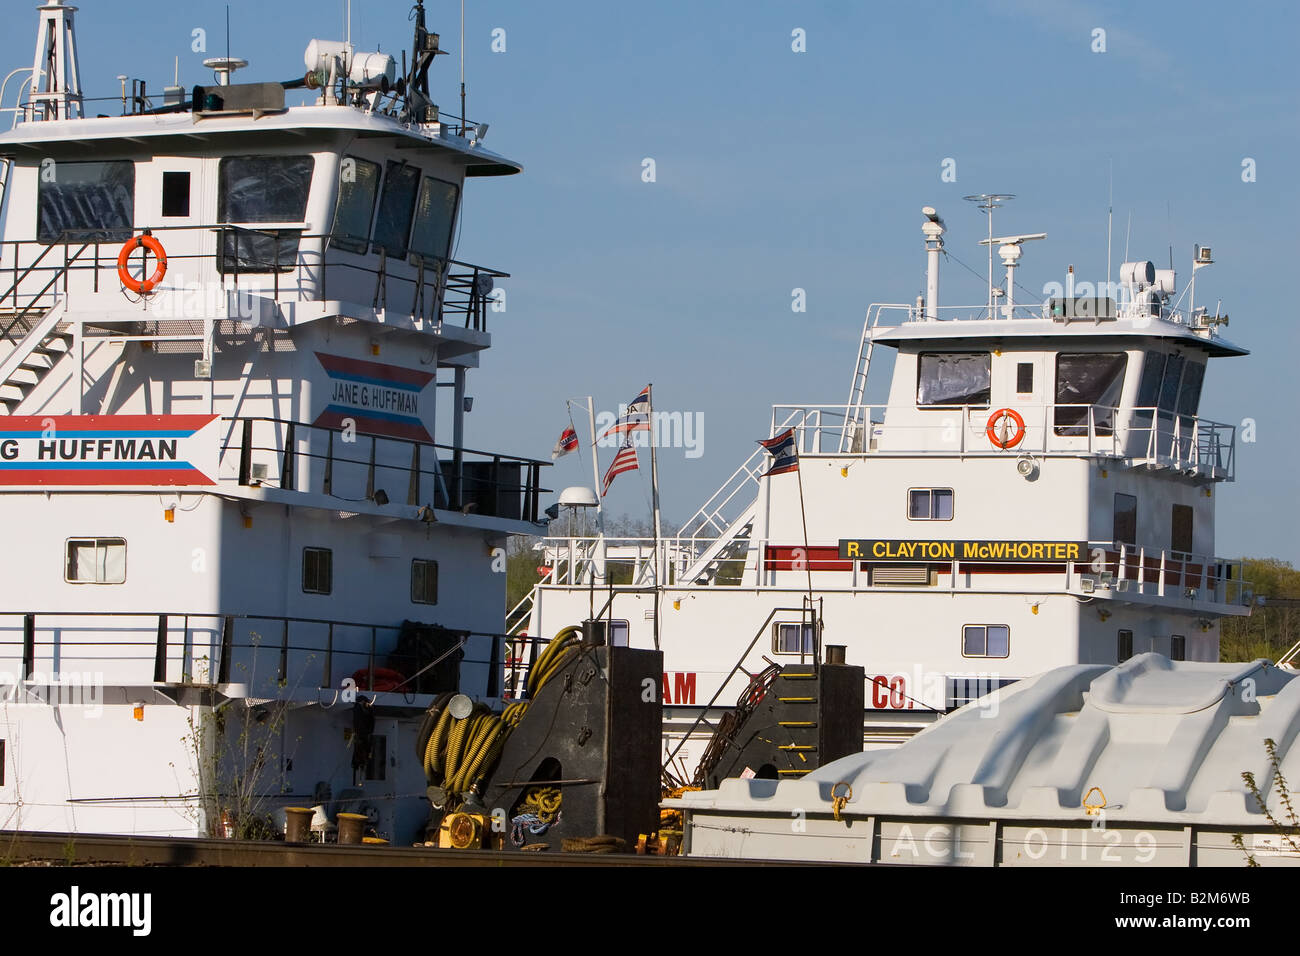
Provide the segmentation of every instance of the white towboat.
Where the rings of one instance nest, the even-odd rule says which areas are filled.
[[[663,649],[666,749],[685,772],[699,758],[712,726],[768,661],[799,663],[826,644],[846,645],[848,664],[866,667],[866,745],[896,744],[945,713],[1019,679],[1069,665],[1112,665],[1148,651],[1187,661],[1218,661],[1220,619],[1249,613],[1253,598],[1238,561],[1215,556],[1216,490],[1234,478],[1235,428],[1200,415],[1208,361],[1248,354],[1220,335],[1227,318],[1197,305],[1196,281],[1214,258],[1206,246],[1194,249],[1191,283],[1179,289],[1174,271],[1143,260],[1123,263],[1119,282],[1073,287],[1073,269],[1045,301],[1017,304],[1030,297],[1018,283],[1024,247],[1044,234],[994,236],[992,214],[1009,196],[972,196],[988,216],[989,289],[986,303],[963,307],[939,305],[939,266],[947,226],[929,206],[920,224],[928,261],[926,293],[912,302],[869,306],[843,405],[775,405],[765,433],[774,438],[790,432],[799,465],[768,475],[773,458],[760,447],[674,536],[656,541],[598,536],[548,539],[542,547],[551,562],[544,577],[507,620],[514,633],[544,637],[593,615],[605,620],[612,642]],[[890,380],[885,404],[868,404],[868,379],[884,352]],[[761,777],[807,772],[792,756],[787,764],[751,768]],[[1005,266],[1005,282],[994,285],[994,251]],[[526,662],[530,650],[521,639],[515,657]]]
[[[797,780],[728,779],[713,791],[687,793],[666,805],[685,811],[684,853],[715,857],[975,866],[1112,865],[1198,866],[1246,865],[1248,857],[1263,865],[1300,865],[1300,850],[1282,779],[1300,780],[1300,682],[1294,672],[1263,660],[1242,664],[1176,662],[1149,652],[1115,666],[1081,665],[1061,667],[1001,689],[941,720],[898,748],[874,750],[836,760]],[[1250,772],[1259,796],[1244,781]],[[1264,744],[1273,740],[1276,763]]]
[[[4,174],[0,294],[0,508],[11,545],[0,558],[0,828],[167,835],[248,832],[286,806],[359,811],[376,837],[402,843],[419,837],[428,815],[425,774],[413,750],[420,716],[437,693],[456,689],[479,700],[502,697],[504,546],[510,534],[536,530],[541,462],[466,447],[467,376],[492,343],[493,287],[506,273],[455,260],[456,219],[467,178],[518,174],[519,164],[483,148],[484,124],[441,116],[429,93],[428,72],[440,47],[417,2],[409,72],[398,77],[394,58],[331,41],[311,41],[304,75],[287,82],[235,82],[243,60],[214,57],[212,84],[149,96],[141,80],[102,101],[81,93],[72,7],[53,0],[40,7],[35,66],[0,143]],[[286,107],[286,89],[316,90],[316,103]]]

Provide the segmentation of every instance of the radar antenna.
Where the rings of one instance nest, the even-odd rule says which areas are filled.
[[[975,203],[988,217],[988,299],[987,306],[989,319],[993,319],[993,223],[992,210],[1001,206],[1006,202],[1015,198],[1014,194],[977,194],[962,197],[967,201]]]

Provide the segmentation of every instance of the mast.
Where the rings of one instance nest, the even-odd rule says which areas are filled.
[[[655,648],[660,649],[660,599],[663,583],[664,564],[662,546],[661,520],[656,449],[656,430],[654,426],[652,383],[647,386],[647,410],[650,429],[650,449],[651,467],[655,576],[654,603],[654,624],[653,631]]]
[[[593,562],[589,572],[594,581],[597,571],[602,581],[605,577],[607,544],[604,531],[602,496],[596,495],[596,515],[598,548],[593,556]],[[586,402],[588,414],[591,455],[591,464],[593,472],[593,490],[599,490],[601,486],[598,460],[593,397],[588,395]]]
[[[30,86],[31,105],[27,111],[28,118],[54,120],[82,117],[82,94],[79,79],[79,69],[75,38],[74,14],[78,7],[64,5],[62,0],[49,0],[39,11],[38,32]]]

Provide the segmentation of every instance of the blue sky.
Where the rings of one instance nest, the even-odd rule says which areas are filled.
[[[864,311],[871,301],[909,301],[924,287],[919,207],[934,204],[948,221],[948,251],[982,271],[984,219],[959,197],[994,190],[1019,196],[996,220],[999,233],[1047,231],[1048,241],[1028,245],[1019,280],[1031,290],[1062,277],[1068,263],[1083,280],[1105,278],[1107,179],[1113,167],[1116,264],[1131,215],[1130,256],[1167,264],[1171,244],[1182,285],[1195,241],[1213,246],[1217,264],[1198,281],[1198,301],[1231,313],[1228,336],[1255,354],[1211,363],[1201,414],[1221,422],[1257,421],[1257,442],[1238,447],[1238,480],[1218,495],[1218,552],[1300,559],[1300,518],[1292,500],[1300,465],[1293,393],[1298,311],[1288,290],[1296,268],[1300,91],[1294,59],[1300,17],[1291,4],[1117,3],[1032,0],[916,4],[832,2],[467,3],[466,45],[470,117],[492,124],[485,144],[524,163],[523,176],[473,181],[466,193],[458,257],[509,271],[507,312],[493,315],[494,346],[469,386],[475,400],[466,435],[470,445],[545,458],[566,420],[565,397],[595,394],[598,408],[612,409],[653,380],[657,407],[703,415],[703,455],[689,459],[678,449],[660,455],[665,517],[683,521],[765,436],[772,403],[844,402]],[[168,83],[178,54],[183,86],[208,81],[190,37],[204,28],[210,55],[225,49],[225,4],[143,1],[131,8],[85,0],[78,15],[83,83],[89,95],[115,95],[119,72],[144,77],[155,92]],[[252,61],[244,80],[286,79],[300,74],[307,40],[341,36],[343,1],[275,0],[231,0],[231,51]],[[407,0],[356,0],[353,39],[360,48],[396,52],[410,43]],[[448,51],[431,73],[435,98],[447,113],[457,112],[458,5],[429,3],[429,21]],[[11,67],[31,63],[35,10],[12,18],[0,45]],[[950,261],[943,274],[945,302],[983,301],[983,284]],[[609,494],[612,511],[644,514],[646,488],[625,475]],[[547,473],[551,487],[590,482],[590,467],[571,455]],[[806,289],[807,312],[790,311],[794,288]],[[940,182],[943,159],[956,162],[957,182]],[[655,159],[656,182],[642,182],[642,159]],[[1245,158],[1255,160],[1256,182],[1241,181]],[[794,29],[806,33],[806,52],[791,51]],[[505,53],[490,49],[497,28],[505,31]],[[1105,30],[1106,52],[1092,52],[1096,29]]]

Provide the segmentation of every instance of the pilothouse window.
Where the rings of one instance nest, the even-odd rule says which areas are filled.
[[[1113,435],[1115,409],[1120,401],[1127,355],[1123,353],[1090,353],[1068,354],[1064,353],[1057,356],[1055,434],[1065,436],[1086,436],[1090,420],[1097,436]]]
[[[51,161],[41,166],[38,177],[38,240],[48,244],[67,240],[122,241],[130,238],[133,230],[135,170],[132,161],[82,162]]]
[[[411,242],[411,250],[425,258],[448,259],[459,189],[453,184],[426,177],[422,183]]]
[[[243,156],[223,158],[219,166],[218,215],[221,223],[247,228],[226,230],[219,267],[223,273],[290,271],[296,267],[301,229],[258,229],[257,224],[295,224],[304,222],[315,158],[308,156]]]
[[[378,217],[375,224],[372,252],[384,249],[389,257],[406,258],[417,189],[421,174],[418,168],[390,161],[386,166]]]
[[[340,167],[339,191],[334,224],[330,241],[332,247],[359,254],[366,252],[378,189],[380,168],[378,164],[348,156],[343,158]]]
[[[987,406],[990,400],[991,358],[988,353],[921,353],[919,359],[917,406]]]

